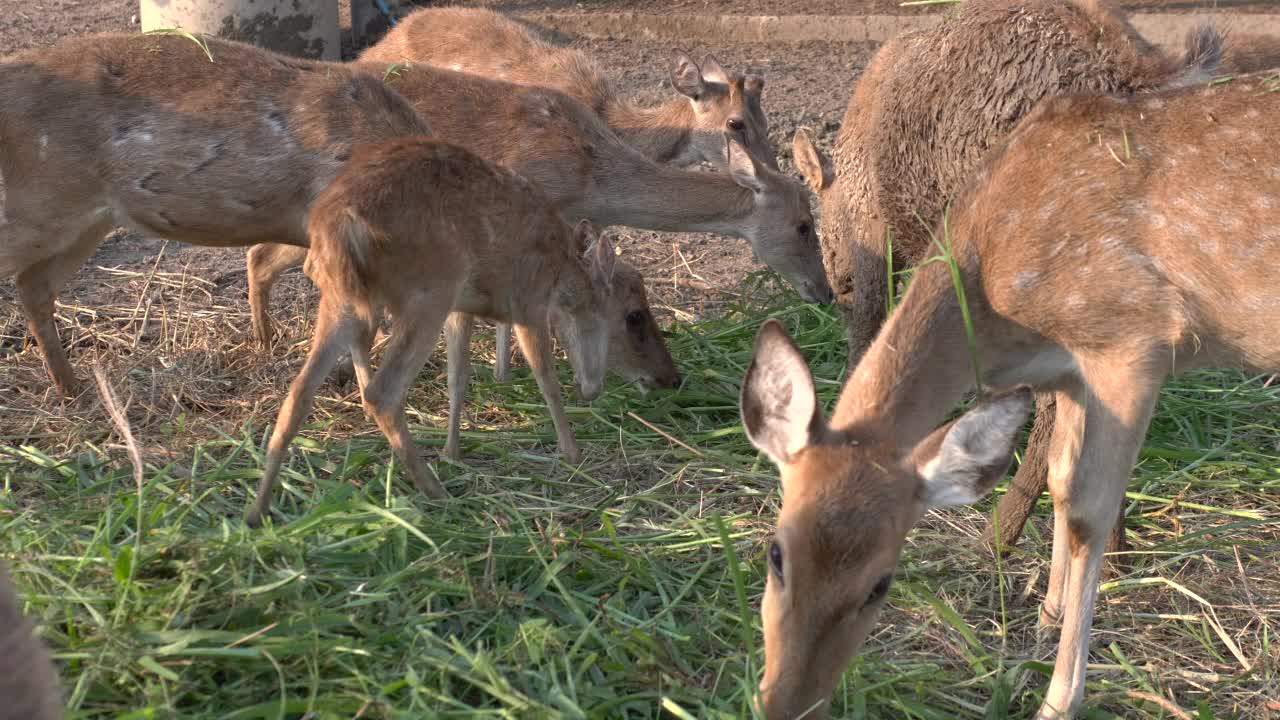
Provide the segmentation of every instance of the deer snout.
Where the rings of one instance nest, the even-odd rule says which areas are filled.
[[[600,395],[603,385],[602,381],[597,380],[595,381],[579,381],[578,386],[579,394],[582,399],[588,402],[592,401]]]
[[[802,297],[806,302],[822,304],[828,304],[834,301],[835,297],[833,290],[826,281],[818,282],[807,280],[800,286],[800,293]]]

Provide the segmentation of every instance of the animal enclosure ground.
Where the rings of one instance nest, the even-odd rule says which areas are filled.
[[[328,385],[296,444],[277,501],[283,522],[250,534],[239,519],[261,473],[265,439],[285,388],[304,358],[316,299],[305,278],[295,273],[276,292],[273,312],[285,335],[270,354],[249,345],[242,251],[184,247],[125,233],[114,237],[72,282],[57,313],[82,378],[96,361],[121,400],[143,459],[141,484],[96,391],[70,406],[53,397],[7,282],[0,284],[0,549],[58,661],[73,717],[348,718],[412,717],[749,718],[748,701],[762,663],[758,610],[767,541],[778,506],[775,472],[743,438],[735,407],[753,333],[765,316],[781,316],[812,364],[829,407],[843,372],[842,333],[833,311],[801,304],[764,273],[739,282],[754,266],[745,242],[710,236],[621,231],[622,253],[644,267],[686,382],[679,391],[643,395],[616,382],[591,406],[567,400],[587,461],[571,468],[547,452],[555,439],[535,383],[522,366],[508,385],[491,382],[492,337],[478,333],[462,464],[437,466],[454,498],[437,507],[415,493],[350,389]],[[1168,384],[1127,501],[1133,570],[1103,587],[1094,635],[1089,701],[1095,718],[1280,718],[1280,381],[1213,371]],[[1048,572],[1047,498],[1021,546],[999,564],[976,543],[990,506],[930,515],[912,535],[884,619],[833,698],[836,717],[883,718],[1027,717],[1040,703],[1057,638],[1037,634],[1036,615]],[[789,139],[796,126],[809,126],[829,152],[850,88],[873,49],[862,44],[725,44],[713,48],[727,67],[763,69],[773,137],[789,169]],[[90,30],[128,30],[134,2],[46,0],[0,14],[0,52]],[[666,44],[614,40],[583,43],[629,91],[650,99],[664,97]],[[443,353],[410,397],[412,430],[429,454],[444,442]]]

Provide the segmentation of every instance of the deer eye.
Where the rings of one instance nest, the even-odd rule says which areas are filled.
[[[864,608],[872,604],[881,600],[886,596],[892,581],[892,575],[886,575],[880,578],[869,594],[864,604]]]
[[[628,313],[625,318],[625,321],[628,326],[633,328],[641,326],[644,324],[645,317],[643,312],[636,310]]]
[[[797,232],[801,238],[807,238],[809,235],[812,229],[809,223],[805,222],[801,222],[796,228]]]
[[[783,572],[783,557],[782,550],[779,544],[775,541],[770,546],[768,552],[770,567],[780,585],[783,584],[784,577]]]
[[[730,129],[734,131],[739,131],[743,130],[745,126],[742,120],[738,118],[728,118],[727,124]]]

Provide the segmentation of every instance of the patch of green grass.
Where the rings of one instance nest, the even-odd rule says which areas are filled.
[[[833,312],[778,295],[769,307],[732,307],[718,318],[670,329],[670,346],[687,379],[680,391],[643,395],[619,383],[589,406],[569,398],[571,417],[587,456],[582,467],[569,467],[550,452],[555,437],[534,381],[522,366],[510,385],[496,385],[482,365],[470,391],[463,463],[437,466],[454,498],[436,506],[414,492],[354,398],[325,394],[296,444],[276,498],[277,522],[250,533],[240,519],[260,476],[267,427],[228,416],[219,434],[192,433],[181,458],[151,455],[139,490],[126,454],[115,446],[86,442],[54,450],[19,442],[0,446],[0,550],[57,657],[73,717],[343,718],[362,717],[619,718],[752,718],[751,700],[763,662],[758,615],[766,544],[778,503],[774,469],[749,446],[737,418],[737,394],[756,328],[766,316],[779,316],[813,365],[821,397],[831,405],[844,371],[843,330]],[[1262,716],[1265,701],[1280,695],[1275,636],[1279,608],[1280,388],[1233,372],[1205,372],[1167,386],[1130,494],[1129,529],[1137,570],[1104,587],[1095,631],[1089,717],[1171,718],[1142,695],[1165,697],[1198,717]],[[1034,520],[1016,555],[997,568],[976,542],[989,506],[930,516],[913,532],[882,623],[833,696],[835,717],[980,718],[1030,715],[1046,687],[1054,644],[1035,642],[1036,606],[1048,567],[1047,513]],[[415,436],[428,454],[443,444],[444,383],[427,372],[411,397]],[[698,450],[695,455],[629,416],[632,412]],[[179,416],[161,430],[181,442],[188,428]]]

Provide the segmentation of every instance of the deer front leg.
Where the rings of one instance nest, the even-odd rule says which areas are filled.
[[[1055,546],[1054,562],[1064,559],[1067,563],[1061,633],[1053,678],[1035,720],[1062,720],[1073,717],[1083,702],[1091,627],[1105,545],[1113,524],[1115,508],[1120,504],[1154,408],[1160,377],[1152,378],[1140,373],[1143,361],[1112,364],[1084,374],[1090,380],[1079,421],[1067,427],[1084,431],[1077,461],[1067,470],[1056,456],[1049,482],[1055,505],[1055,543],[1064,533],[1068,544],[1067,558],[1061,558]],[[1063,429],[1063,397],[1058,395],[1057,436]],[[1140,369],[1132,373],[1116,373],[1115,365]]]
[[[61,288],[95,251],[110,228],[110,221],[99,221],[80,231],[75,243],[61,252],[32,264],[17,274],[15,280],[18,298],[27,319],[29,330],[36,340],[51,380],[62,395],[70,400],[79,394],[80,384],[69,361],[54,319],[55,301]],[[39,237],[37,229],[14,223],[3,229],[8,233],[24,233],[38,241]],[[29,245],[35,241],[22,237],[5,237],[0,240],[12,242],[15,248],[25,241]]]
[[[473,325],[473,317],[467,313],[455,313],[450,315],[445,325],[449,410],[447,438],[443,451],[445,457],[454,460],[459,458],[460,426],[467,386],[470,378],[471,368],[470,357],[468,352]]]
[[[561,390],[551,349],[552,345],[549,331],[545,322],[534,326],[519,323],[514,326],[517,341],[532,371],[550,412],[557,436],[558,444],[566,460],[573,464],[581,463],[581,454],[574,438],[561,402]]]
[[[270,314],[270,300],[271,292],[280,275],[289,269],[301,265],[306,257],[308,248],[276,243],[263,243],[250,247],[246,254],[246,266],[252,327],[255,338],[262,348],[269,349],[273,338],[273,332]]]

